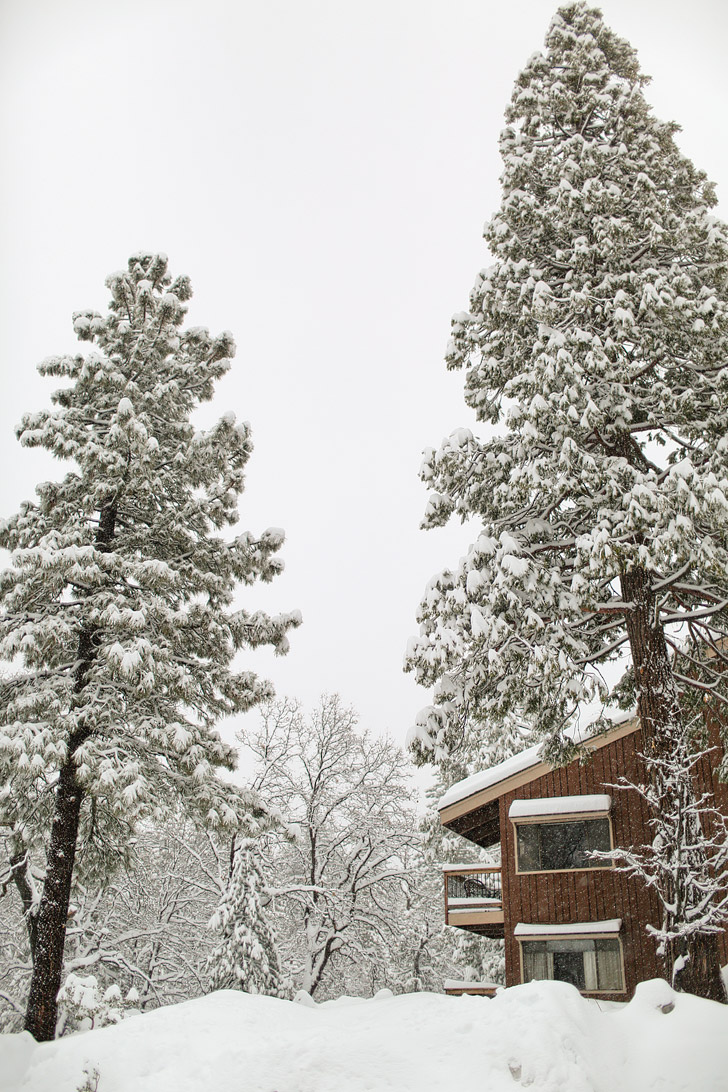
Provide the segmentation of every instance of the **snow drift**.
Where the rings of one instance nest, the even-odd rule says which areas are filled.
[[[98,1092],[331,1092],[476,1092],[515,1092],[520,1086],[538,1092],[724,1092],[728,1089],[728,1008],[687,995],[674,994],[665,982],[655,981],[640,985],[633,1001],[626,1005],[601,1004],[583,999],[573,987],[562,983],[536,982],[503,991],[492,1000],[476,997],[449,997],[427,993],[393,996],[385,991],[371,1000],[345,998],[331,1003],[305,1005],[228,990],[131,1018],[115,1026],[36,1046],[28,1034],[0,1037],[0,1089],[4,1092],[75,1092],[85,1086],[86,1074],[98,1073]]]

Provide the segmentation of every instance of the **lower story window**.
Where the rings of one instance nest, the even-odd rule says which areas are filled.
[[[528,940],[521,941],[523,959],[523,981],[542,980],[555,980],[569,982],[582,991],[619,992],[624,990],[624,983],[620,942],[618,938],[590,939],[564,939]]]

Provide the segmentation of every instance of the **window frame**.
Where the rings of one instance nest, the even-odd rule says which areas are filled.
[[[627,987],[624,951],[621,932],[608,934],[600,933],[590,933],[586,931],[567,935],[546,933],[530,937],[517,937],[519,952],[520,984],[527,984],[524,977],[524,955],[523,944],[536,941],[579,940],[616,940],[618,945],[622,983],[621,989],[611,990],[598,988],[591,990],[584,989],[578,991],[584,996],[602,995],[621,996],[628,992]],[[527,981],[563,981],[559,979],[530,979]]]
[[[515,874],[519,876],[546,875],[552,875],[566,873],[585,873],[614,868],[615,862],[611,860],[582,867],[574,867],[555,869],[535,869],[521,870],[519,866],[518,839],[518,827],[522,825],[563,825],[569,823],[606,820],[608,824],[610,847],[610,851],[615,848],[615,842],[611,812],[584,812],[565,813],[559,816],[543,815],[508,818],[513,828],[513,840],[515,867]]]

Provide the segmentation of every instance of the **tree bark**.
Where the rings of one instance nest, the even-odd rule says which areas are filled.
[[[626,626],[632,658],[637,696],[637,708],[641,726],[641,753],[645,758],[667,756],[675,727],[682,724],[683,715],[663,630],[658,619],[656,600],[649,573],[644,567],[638,566],[620,575],[622,600],[632,606],[626,613]],[[697,934],[678,945],[671,945],[666,955],[666,977],[672,981],[674,961],[679,955],[685,959],[685,966],[675,977],[674,985],[678,990],[725,1003],[728,999],[721,975],[717,936],[713,934]]]
[[[59,771],[47,857],[46,877],[35,923],[35,955],[24,1028],[39,1042],[52,1040],[55,1034],[57,1019],[57,995],[61,985],[67,921],[81,810],[84,792],[76,777],[75,754],[93,732],[92,726],[76,729],[69,738],[66,758]],[[77,663],[74,684],[74,697],[81,695],[96,654],[99,633],[86,626],[79,634]],[[115,501],[101,510],[95,548],[107,552],[114,536],[117,508]]]
[[[32,961],[35,962],[35,951],[37,928],[37,919],[36,914],[37,908],[34,904],[34,893],[27,873],[28,865],[28,852],[11,854],[9,862],[12,878],[22,902],[24,919],[26,924]]]
[[[67,920],[83,791],[76,779],[74,756],[82,739],[78,739],[69,746],[68,755],[61,769],[55,793],[54,815],[47,857],[47,872],[36,924],[35,956],[24,1029],[31,1033],[38,1042],[54,1039],[57,1016],[57,997],[61,984]]]
[[[638,714],[641,722],[641,750],[644,755],[658,754],[666,725],[680,723],[682,716],[677,688],[675,683],[662,627],[656,623],[655,597],[648,571],[640,566],[621,575],[621,593],[624,601],[631,604],[631,609],[626,612],[626,624],[635,678]]]
[[[693,994],[725,1004],[727,999],[721,972],[720,960],[716,934],[697,934],[688,945],[684,945],[684,952],[679,953],[686,957],[686,961],[682,969],[675,975],[673,985],[679,991]]]

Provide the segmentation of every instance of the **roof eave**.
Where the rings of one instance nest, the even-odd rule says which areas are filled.
[[[503,780],[490,785],[446,806],[439,811],[441,824],[446,826],[452,821],[482,807],[508,793],[552,771],[556,767],[543,760],[537,760],[535,764],[508,776]],[[631,734],[639,728],[639,718],[635,717],[622,722],[607,730],[584,741],[580,745],[581,749],[589,751],[597,750],[623,737]]]

